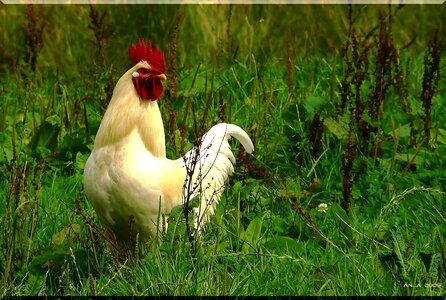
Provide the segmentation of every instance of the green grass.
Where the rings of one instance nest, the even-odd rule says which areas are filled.
[[[446,164],[445,89],[445,60],[441,62],[438,89],[432,100],[430,139],[423,145],[424,113],[421,96],[426,46],[444,13],[444,6],[415,6],[402,8],[395,16],[393,36],[403,71],[405,98],[400,90],[403,85],[395,84],[385,95],[380,119],[373,121],[367,102],[375,84],[376,49],[370,51],[370,74],[361,87],[361,99],[365,106],[363,119],[378,130],[366,138],[360,128],[348,108],[340,111],[341,96],[339,86],[348,70],[341,54],[347,38],[348,10],[346,6],[216,6],[98,6],[99,11],[107,11],[103,27],[109,34],[104,40],[106,66],[99,64],[98,42],[89,28],[89,6],[75,6],[74,12],[63,6],[42,7],[40,18],[47,16],[44,46],[38,56],[36,73],[31,72],[25,61],[22,24],[27,21],[26,7],[8,6],[0,30],[5,40],[6,50],[1,58],[0,149],[0,214],[0,274],[0,295],[404,295],[444,295],[446,286],[445,209]],[[176,70],[169,70],[178,77],[178,96],[169,87],[160,101],[167,136],[168,157],[176,157],[194,141],[192,112],[187,115],[184,143],[180,132],[188,98],[199,117],[209,108],[204,128],[208,130],[213,122],[232,122],[247,130],[254,142],[256,152],[246,160],[237,154],[237,166],[215,214],[200,240],[191,246],[188,239],[181,209],[174,209],[164,241],[141,245],[138,257],[120,261],[103,237],[99,221],[83,192],[82,175],[107,99],[107,91],[128,67],[127,46],[139,36],[149,36],[166,52],[171,46],[171,35],[178,12],[184,13],[178,34]],[[358,36],[364,36],[386,13],[386,7],[354,6],[353,15],[358,17],[353,25]],[[346,177],[344,170],[348,159],[352,160],[350,205],[348,215],[343,207]],[[322,202],[329,206],[325,214],[317,209]],[[418,37],[410,47],[404,49],[415,33]],[[349,145],[355,149],[355,154],[347,154]],[[53,25],[66,19],[61,28]],[[233,142],[235,155],[240,146]],[[351,99],[347,108],[355,107]],[[127,25],[120,21],[126,15]],[[179,114],[172,120],[172,112]]]

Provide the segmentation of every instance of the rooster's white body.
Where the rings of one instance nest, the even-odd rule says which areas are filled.
[[[228,124],[216,124],[203,138],[199,149],[192,149],[183,157],[176,160],[166,159],[164,128],[157,101],[143,101],[135,90],[132,80],[137,70],[150,67],[145,61],[141,61],[123,75],[117,83],[111,100],[97,133],[93,150],[86,164],[84,174],[84,184],[86,193],[100,219],[101,223],[111,230],[118,241],[127,243],[130,237],[130,227],[144,240],[155,236],[161,225],[162,216],[168,216],[174,206],[183,205],[184,199],[200,196],[200,206],[195,209],[195,228],[199,230],[213,212],[224,188],[224,183],[232,172],[235,160],[228,142],[231,136],[237,138],[250,154],[253,150],[253,145],[248,135],[236,125]],[[188,169],[193,160],[197,160],[192,176],[188,176]]]

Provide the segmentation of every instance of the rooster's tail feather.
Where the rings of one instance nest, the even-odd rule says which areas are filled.
[[[214,212],[216,206],[224,190],[224,185],[229,175],[233,174],[233,164],[235,164],[235,158],[232,152],[228,141],[232,137],[236,138],[243,146],[247,152],[251,154],[254,149],[253,143],[245,131],[236,125],[221,123],[212,127],[203,137],[199,148],[195,147],[190,151],[181,159],[184,167],[186,168],[186,174],[193,174],[192,176],[186,175],[186,181],[183,190],[183,204],[200,195],[200,207],[194,208],[195,218],[195,234],[198,233]]]

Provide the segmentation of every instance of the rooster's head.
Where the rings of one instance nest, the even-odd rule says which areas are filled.
[[[159,98],[163,91],[163,85],[161,80],[166,80],[165,70],[166,70],[164,55],[156,46],[153,50],[150,40],[146,46],[144,39],[139,38],[137,45],[131,44],[129,48],[129,55],[132,64],[141,66],[132,74],[133,84],[138,94],[142,99],[154,101]]]

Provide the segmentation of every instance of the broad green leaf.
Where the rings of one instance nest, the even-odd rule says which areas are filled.
[[[47,117],[45,121],[54,126],[59,126],[60,128],[61,120],[60,122],[60,117],[57,115],[54,115]]]
[[[265,248],[273,250],[274,249],[281,250],[285,250],[285,253],[294,252],[298,252],[302,250],[303,245],[297,241],[289,237],[283,236],[274,236],[270,239],[269,239],[262,244]]]
[[[442,143],[440,144],[446,145],[446,130],[439,128],[438,131],[439,133],[437,137],[437,142]]]
[[[410,132],[411,130],[410,125],[408,122],[407,124],[400,126],[396,126],[395,130],[395,134],[401,138],[406,138],[410,136]],[[388,131],[390,132],[387,132],[388,135],[393,135],[392,130]]]
[[[313,96],[311,96],[307,98],[305,102],[305,107],[307,111],[307,112],[311,113],[317,110],[324,104],[328,101],[327,100],[321,97]]]
[[[395,158],[400,161],[408,162],[412,160],[415,155],[415,149],[412,149],[408,151],[410,153],[400,153],[396,154]],[[425,157],[428,157],[426,156],[430,154],[425,151],[426,150],[421,150],[417,155],[413,161],[413,164],[418,165],[423,165],[426,161]]]
[[[83,154],[79,152],[76,155],[76,167],[78,171],[83,171],[85,166],[86,160],[87,160],[89,156],[88,152],[87,154]]]
[[[52,243],[57,245],[61,245],[66,243],[66,241],[72,238],[73,238],[74,234],[79,234],[81,230],[81,226],[78,224],[72,224],[65,227],[59,232],[55,234],[53,234],[52,239]]]
[[[346,138],[348,133],[348,124],[344,122],[341,120],[335,120],[331,118],[327,118],[325,119],[324,120],[324,124],[328,129],[330,132],[334,134],[337,138],[342,139]]]
[[[52,245],[44,250],[30,262],[29,269],[35,274],[45,274],[49,268],[60,269],[64,263],[70,256],[70,249],[65,246],[59,245]]]
[[[242,249],[244,253],[249,253],[253,251],[259,241],[262,225],[263,221],[261,218],[257,218],[253,220],[252,220],[243,234],[243,238],[244,242]]]
[[[50,149],[55,149],[57,144],[57,138],[61,129],[59,116],[54,115],[49,117],[41,124],[36,132],[32,138],[29,145],[34,151],[38,147],[44,147]]]
[[[272,228],[274,231],[275,232],[279,234],[285,234],[288,232],[289,228],[289,224],[282,218],[284,217],[274,216],[272,218]]]
[[[371,125],[373,125],[373,122],[371,118],[367,113],[363,113],[361,116],[362,120],[363,120],[367,123]]]

